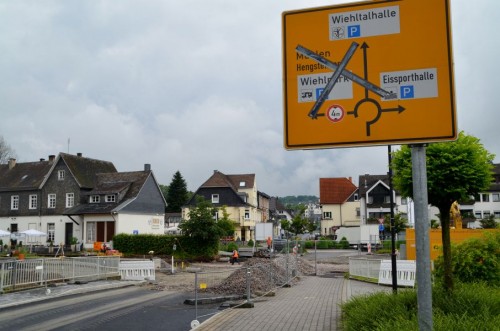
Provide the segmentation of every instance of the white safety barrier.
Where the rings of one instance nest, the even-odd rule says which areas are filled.
[[[120,260],[119,271],[122,280],[155,280],[155,265],[153,261],[147,260]]]
[[[397,260],[396,263],[397,281],[397,285],[400,286],[415,287],[416,271],[416,261],[412,260]],[[391,260],[381,260],[380,265],[379,278],[378,283],[383,284],[392,285],[392,264]]]

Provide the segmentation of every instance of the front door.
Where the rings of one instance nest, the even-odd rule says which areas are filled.
[[[71,242],[71,238],[73,237],[73,223],[65,223],[65,245],[68,246],[69,246]]]

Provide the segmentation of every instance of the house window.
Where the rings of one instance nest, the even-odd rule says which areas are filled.
[[[66,208],[69,208],[74,206],[74,193],[66,193]]]
[[[56,206],[56,194],[49,194],[48,197],[48,208],[55,208]]]
[[[332,212],[323,212],[323,218],[326,219],[332,219]]]
[[[30,195],[29,198],[29,209],[36,209],[37,207],[37,195]]]
[[[245,181],[241,181],[239,184],[240,187],[245,187],[246,186],[246,182]]]
[[[212,194],[212,203],[219,203],[219,194]]]
[[[490,211],[484,211],[483,214],[483,218],[485,219],[489,218],[491,214]]]
[[[59,170],[58,173],[58,180],[64,180],[65,178],[65,171],[63,170]]]
[[[500,202],[500,193],[493,193],[492,196],[492,201],[495,202]]]
[[[475,202],[480,202],[480,195],[478,194],[473,196],[475,197],[474,198]]]
[[[497,220],[498,219],[500,218],[500,211],[494,211],[494,216]]]
[[[478,219],[482,219],[482,212],[480,211],[476,211],[474,214],[475,218]]]
[[[96,240],[96,223],[94,222],[88,222],[86,228],[86,241],[89,243],[95,242]]]
[[[100,201],[100,196],[98,195],[91,195],[90,198],[90,203],[99,203]]]
[[[360,209],[358,206],[356,209],[356,217],[360,217]]]
[[[359,197],[357,193],[355,193],[354,196],[354,201],[358,201],[359,199]]]
[[[489,202],[489,194],[481,194],[482,198],[482,201],[485,202]]]
[[[47,241],[49,241],[54,242],[55,238],[55,223],[47,223]]]
[[[401,205],[407,205],[408,204],[408,200],[405,196],[404,198],[401,198]]]
[[[372,204],[373,202],[373,196],[369,196],[368,199],[368,204]]]
[[[107,195],[106,194],[105,201],[109,203],[112,202],[116,202],[116,196],[114,195]]]
[[[390,195],[386,195],[388,196],[384,196],[384,203],[390,203]]]
[[[246,220],[250,219],[250,210],[246,209],[245,211],[245,215],[244,216]]]
[[[17,195],[13,196],[11,196],[11,210],[18,210],[19,208],[19,196]]]

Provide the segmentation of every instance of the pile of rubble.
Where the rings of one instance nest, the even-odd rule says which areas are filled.
[[[301,256],[278,254],[271,259],[267,258],[251,258],[242,263],[237,268],[231,267],[226,263],[205,263],[191,264],[189,269],[195,269],[201,272],[197,283],[206,283],[207,287],[203,292],[221,295],[228,295],[232,294],[245,295],[247,291],[247,272],[250,271],[250,287],[251,293],[264,293],[286,284],[292,285],[299,281],[299,276],[314,275],[324,275],[334,272],[344,272],[348,270],[348,265],[341,263],[319,263],[315,265],[314,261],[309,261]],[[195,272],[182,272],[171,274],[168,267],[165,272],[156,272],[156,281],[149,284],[155,290],[164,290],[190,292],[195,290]],[[224,271],[229,272],[220,278]]]
[[[292,285],[300,280],[295,276],[314,275],[317,268],[308,261],[300,257],[296,256],[277,255],[274,259],[258,258],[253,258],[246,261],[243,267],[238,269],[218,285],[212,287],[207,291],[217,294],[245,294],[247,290],[247,278],[250,277],[250,287],[251,293],[261,292],[262,293],[267,292],[273,289],[287,284]],[[322,266],[322,268],[328,268],[333,270],[331,265],[327,266]],[[251,272],[248,276],[246,272]]]

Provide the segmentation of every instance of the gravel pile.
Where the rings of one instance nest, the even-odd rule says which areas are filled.
[[[292,285],[299,281],[298,277],[308,275],[325,275],[334,272],[344,272],[348,271],[348,264],[340,263],[318,263],[315,268],[315,262],[301,257],[290,255],[287,259],[286,255],[279,254],[271,259],[267,258],[252,258],[248,259],[237,268],[231,268],[235,271],[230,270],[227,263],[206,263],[192,264],[189,268],[198,269],[202,272],[198,279],[199,283],[206,282],[208,286],[204,292],[220,295],[233,295],[231,294],[244,295],[247,291],[247,268],[250,268],[251,285],[251,293],[265,293],[277,287],[285,285],[287,282]],[[148,285],[151,289],[161,291],[194,292],[195,286],[195,274],[192,272],[180,272],[172,275],[167,267],[167,272],[156,272],[156,280]],[[212,276],[215,278],[220,277],[222,270],[227,271],[227,277],[225,273],[223,277],[212,283]]]

